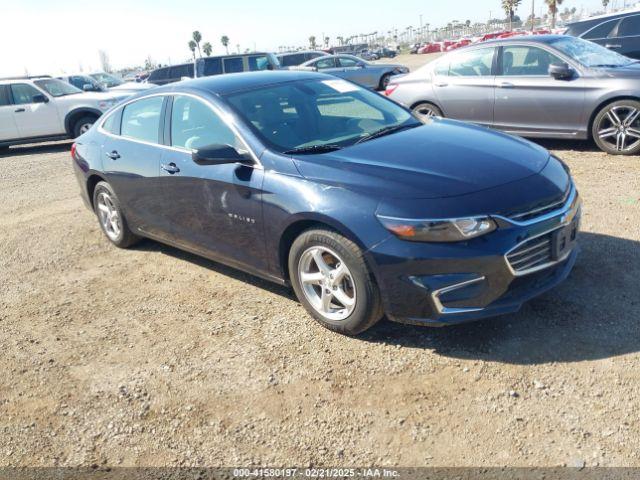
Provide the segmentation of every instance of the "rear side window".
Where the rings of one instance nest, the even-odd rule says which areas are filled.
[[[168,68],[162,68],[157,70],[156,70],[151,73],[148,80],[152,82],[154,80],[163,80],[168,78],[168,74],[169,70]]]
[[[316,61],[315,65],[319,70],[331,68],[335,68],[336,65],[334,57],[331,57],[327,58],[323,58],[317,61]]]
[[[461,53],[452,58],[449,67],[449,76],[473,77],[474,76],[487,76],[491,75],[495,48],[484,48]]]
[[[283,67],[287,67],[296,66],[301,64],[305,62],[305,54],[292,54],[290,55],[284,55],[280,58],[280,62]],[[314,57],[310,57],[310,59]]]
[[[267,56],[252,56],[248,57],[249,71],[259,71],[266,70],[270,68],[270,64]]]
[[[347,57],[340,57],[338,60],[340,64],[341,67],[353,67],[357,66],[358,62],[354,59]]]
[[[193,77],[193,65],[178,65],[180,66],[171,67],[170,72],[169,78],[174,79],[180,79],[183,77]]]
[[[118,110],[112,114],[106,119],[102,125],[102,129],[109,133],[115,135],[119,135],[119,121],[122,114],[122,110]]]
[[[134,102],[128,105],[124,109],[122,118],[121,133],[123,136],[152,143],[159,143],[159,132],[160,116],[162,108],[163,97],[151,97]]]
[[[222,66],[222,62],[221,58],[208,58],[204,60],[204,73],[203,71],[204,76],[209,76],[221,74],[223,73]]]
[[[640,36],[640,15],[635,15],[623,19],[618,28],[617,36],[621,37]]]
[[[8,86],[4,85],[0,85],[0,107],[3,106],[10,105],[11,103],[10,99]]]
[[[33,103],[33,97],[37,95],[41,95],[41,92],[32,86],[27,84],[11,84],[11,90],[15,104],[28,104]]]
[[[588,39],[598,39],[607,38],[619,21],[618,19],[607,21],[596,26],[583,35],[583,38]]]
[[[234,57],[230,58],[224,58],[224,69],[225,73],[236,73],[244,71],[243,61],[243,57]]]

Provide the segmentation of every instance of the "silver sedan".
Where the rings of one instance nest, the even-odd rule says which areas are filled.
[[[417,116],[424,119],[436,115],[472,122],[527,137],[575,139],[593,139],[601,149],[611,154],[634,155],[640,153],[640,63],[585,40],[567,36],[545,36],[513,38],[484,43],[461,49],[446,55],[408,75],[392,79],[385,92],[390,98],[412,109]]]
[[[368,88],[380,90],[384,90],[393,76],[400,74],[405,74],[409,72],[409,68],[398,64],[370,63],[362,59],[352,55],[342,54],[344,55],[329,55],[314,59],[303,64],[299,67],[292,67],[297,69],[312,70],[336,76],[356,83]]]

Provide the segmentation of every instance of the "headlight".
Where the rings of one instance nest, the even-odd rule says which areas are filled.
[[[382,225],[401,239],[419,242],[455,242],[467,240],[484,235],[493,231],[497,228],[496,224],[490,217],[475,217],[452,219],[438,219],[418,220],[404,219],[381,216],[377,216]]]

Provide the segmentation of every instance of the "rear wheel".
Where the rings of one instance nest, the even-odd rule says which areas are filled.
[[[381,78],[379,86],[379,90],[384,91],[387,87],[390,81],[392,75],[389,73],[385,74]]]
[[[422,121],[430,119],[433,117],[442,117],[443,115],[442,111],[436,106],[428,102],[424,102],[415,106],[412,111],[415,116]]]
[[[73,131],[74,139],[85,133],[91,128],[97,119],[97,117],[93,116],[83,116],[74,123],[72,133]]]
[[[364,260],[362,252],[357,245],[334,231],[323,229],[312,229],[304,232],[294,241],[289,254],[289,270],[293,288],[300,302],[319,323],[330,330],[349,335],[355,335],[364,331],[379,321],[383,314],[379,291]]]
[[[118,200],[110,185],[106,182],[102,181],[97,183],[94,190],[93,199],[94,210],[98,218],[100,226],[103,232],[112,243],[121,248],[126,248],[131,246],[138,242],[140,238],[131,232]]]
[[[595,142],[601,150],[613,155],[635,155],[640,153],[640,102],[632,100],[621,100],[610,104],[604,107],[595,117],[592,128],[592,135]]]

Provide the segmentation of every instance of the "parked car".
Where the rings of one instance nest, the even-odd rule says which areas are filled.
[[[378,56],[380,58],[395,58],[398,54],[397,50],[386,47],[384,47],[374,51]]]
[[[568,29],[565,34],[589,40],[631,58],[640,59],[640,10],[636,9],[635,10],[600,16],[587,19],[577,22],[568,25]]]
[[[150,88],[155,85],[149,84],[143,84],[132,82],[125,82],[115,83],[112,81],[107,84],[114,86],[110,87],[96,79],[96,74],[89,75],[81,74],[74,74],[72,75],[66,75],[58,77],[57,78],[71,84],[72,85],[81,90],[89,92],[100,92],[113,91],[123,95],[132,95],[140,91]]]
[[[256,52],[248,54],[243,54],[206,57],[197,59],[195,63],[195,77],[201,77],[232,73],[237,73],[250,71],[273,70],[280,69],[281,67],[276,56],[270,53],[263,53]],[[148,77],[147,82],[161,85],[177,82],[183,79],[194,78],[194,63],[187,63],[178,65],[162,67],[152,71]]]
[[[442,44],[437,42],[433,42],[433,43],[430,42],[420,49],[418,53],[423,54],[437,53],[442,52]]]
[[[539,35],[492,41],[468,47],[444,56],[411,74],[393,80],[385,92],[390,98],[412,109],[418,117],[443,116],[473,122],[528,137],[578,139],[592,138],[603,151],[612,154],[635,155],[640,153],[640,64],[598,45],[575,37],[554,35]]]
[[[115,91],[126,91],[134,93],[151,88],[156,85],[148,84],[144,84],[134,81],[126,81],[111,74],[103,72],[97,72],[90,74],[90,76],[105,86],[110,90]]]
[[[412,45],[409,52],[411,54],[418,54],[420,49],[424,46],[420,43],[416,43]]]
[[[364,50],[355,55],[367,61],[374,61],[379,59],[380,58],[375,52],[368,50]]]
[[[327,55],[327,53],[322,51],[299,51],[295,52],[282,53],[275,56],[278,58],[279,63],[282,68],[287,68],[300,65],[310,60],[323,56]]]
[[[368,88],[384,90],[390,79],[395,75],[408,73],[409,69],[405,66],[394,64],[386,64],[370,63],[360,58],[350,55],[331,55],[312,60],[303,64],[298,68],[302,69],[313,70],[329,74],[352,81]]]
[[[128,96],[109,92],[85,92],[63,81],[47,77],[18,77],[12,78],[0,79],[0,148],[5,148],[9,146],[44,141],[74,138],[87,131],[104,112]]]
[[[552,288],[567,277],[577,257],[576,239],[580,217],[580,199],[566,167],[546,150],[526,141],[465,123],[436,119],[423,126],[408,110],[371,91],[332,76],[308,72],[258,72],[199,79],[150,91],[111,110],[99,124],[76,141],[70,155],[85,204],[94,212],[107,239],[120,248],[132,246],[141,237],[148,237],[283,284],[290,284],[307,311],[326,328],[355,335],[374,325],[384,314],[394,320],[427,325],[453,324],[516,311],[524,301]]]

